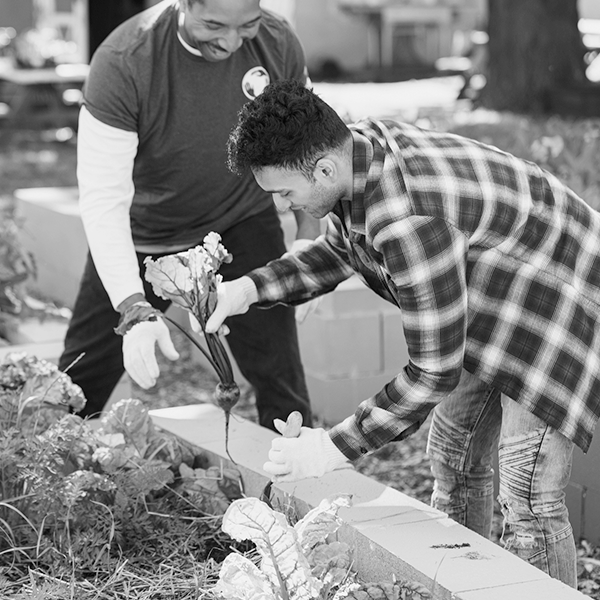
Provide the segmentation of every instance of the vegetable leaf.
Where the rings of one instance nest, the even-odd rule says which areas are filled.
[[[224,515],[222,529],[236,540],[253,540],[262,558],[261,569],[275,589],[279,590],[281,598],[292,600],[306,600],[318,597],[322,584],[311,573],[311,569],[299,543],[296,530],[288,524],[284,515],[275,511],[256,498],[244,498],[233,502]]]

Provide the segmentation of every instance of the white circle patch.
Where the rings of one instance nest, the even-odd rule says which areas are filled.
[[[255,99],[259,95],[263,92],[265,88],[270,82],[270,77],[265,68],[259,66],[251,69],[245,74],[242,80],[242,89],[245,96],[251,100]]]

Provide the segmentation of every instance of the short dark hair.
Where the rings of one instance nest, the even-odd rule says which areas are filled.
[[[317,160],[325,153],[342,147],[346,139],[351,135],[349,129],[333,108],[297,80],[283,80],[268,85],[260,95],[245,105],[239,113],[237,124],[230,134],[228,142],[228,166],[231,171],[241,175],[249,170],[272,166],[302,171],[310,179]]]

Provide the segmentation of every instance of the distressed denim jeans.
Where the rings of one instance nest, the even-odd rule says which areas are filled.
[[[499,501],[504,518],[502,543],[506,549],[557,579],[576,588],[576,548],[565,502],[564,490],[570,479],[573,443],[515,402],[464,370],[459,386],[434,409],[427,449],[435,482],[431,505],[448,514],[451,518],[486,537],[490,537],[493,512],[493,455],[498,450],[499,478]]]

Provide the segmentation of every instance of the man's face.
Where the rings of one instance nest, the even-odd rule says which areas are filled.
[[[254,38],[258,32],[261,20],[261,14],[259,0],[205,0],[198,2],[191,0],[182,0],[182,12],[184,19],[180,27],[180,33],[186,42],[200,51],[205,59],[211,62],[216,62],[226,59],[239,49],[245,40]]]
[[[309,180],[301,171],[291,170],[275,167],[266,167],[253,171],[256,181],[262,189],[272,194],[273,200],[279,212],[285,212],[289,210],[302,210],[316,218],[323,218],[330,212],[341,197],[339,190],[333,186],[325,186],[317,180]]]

